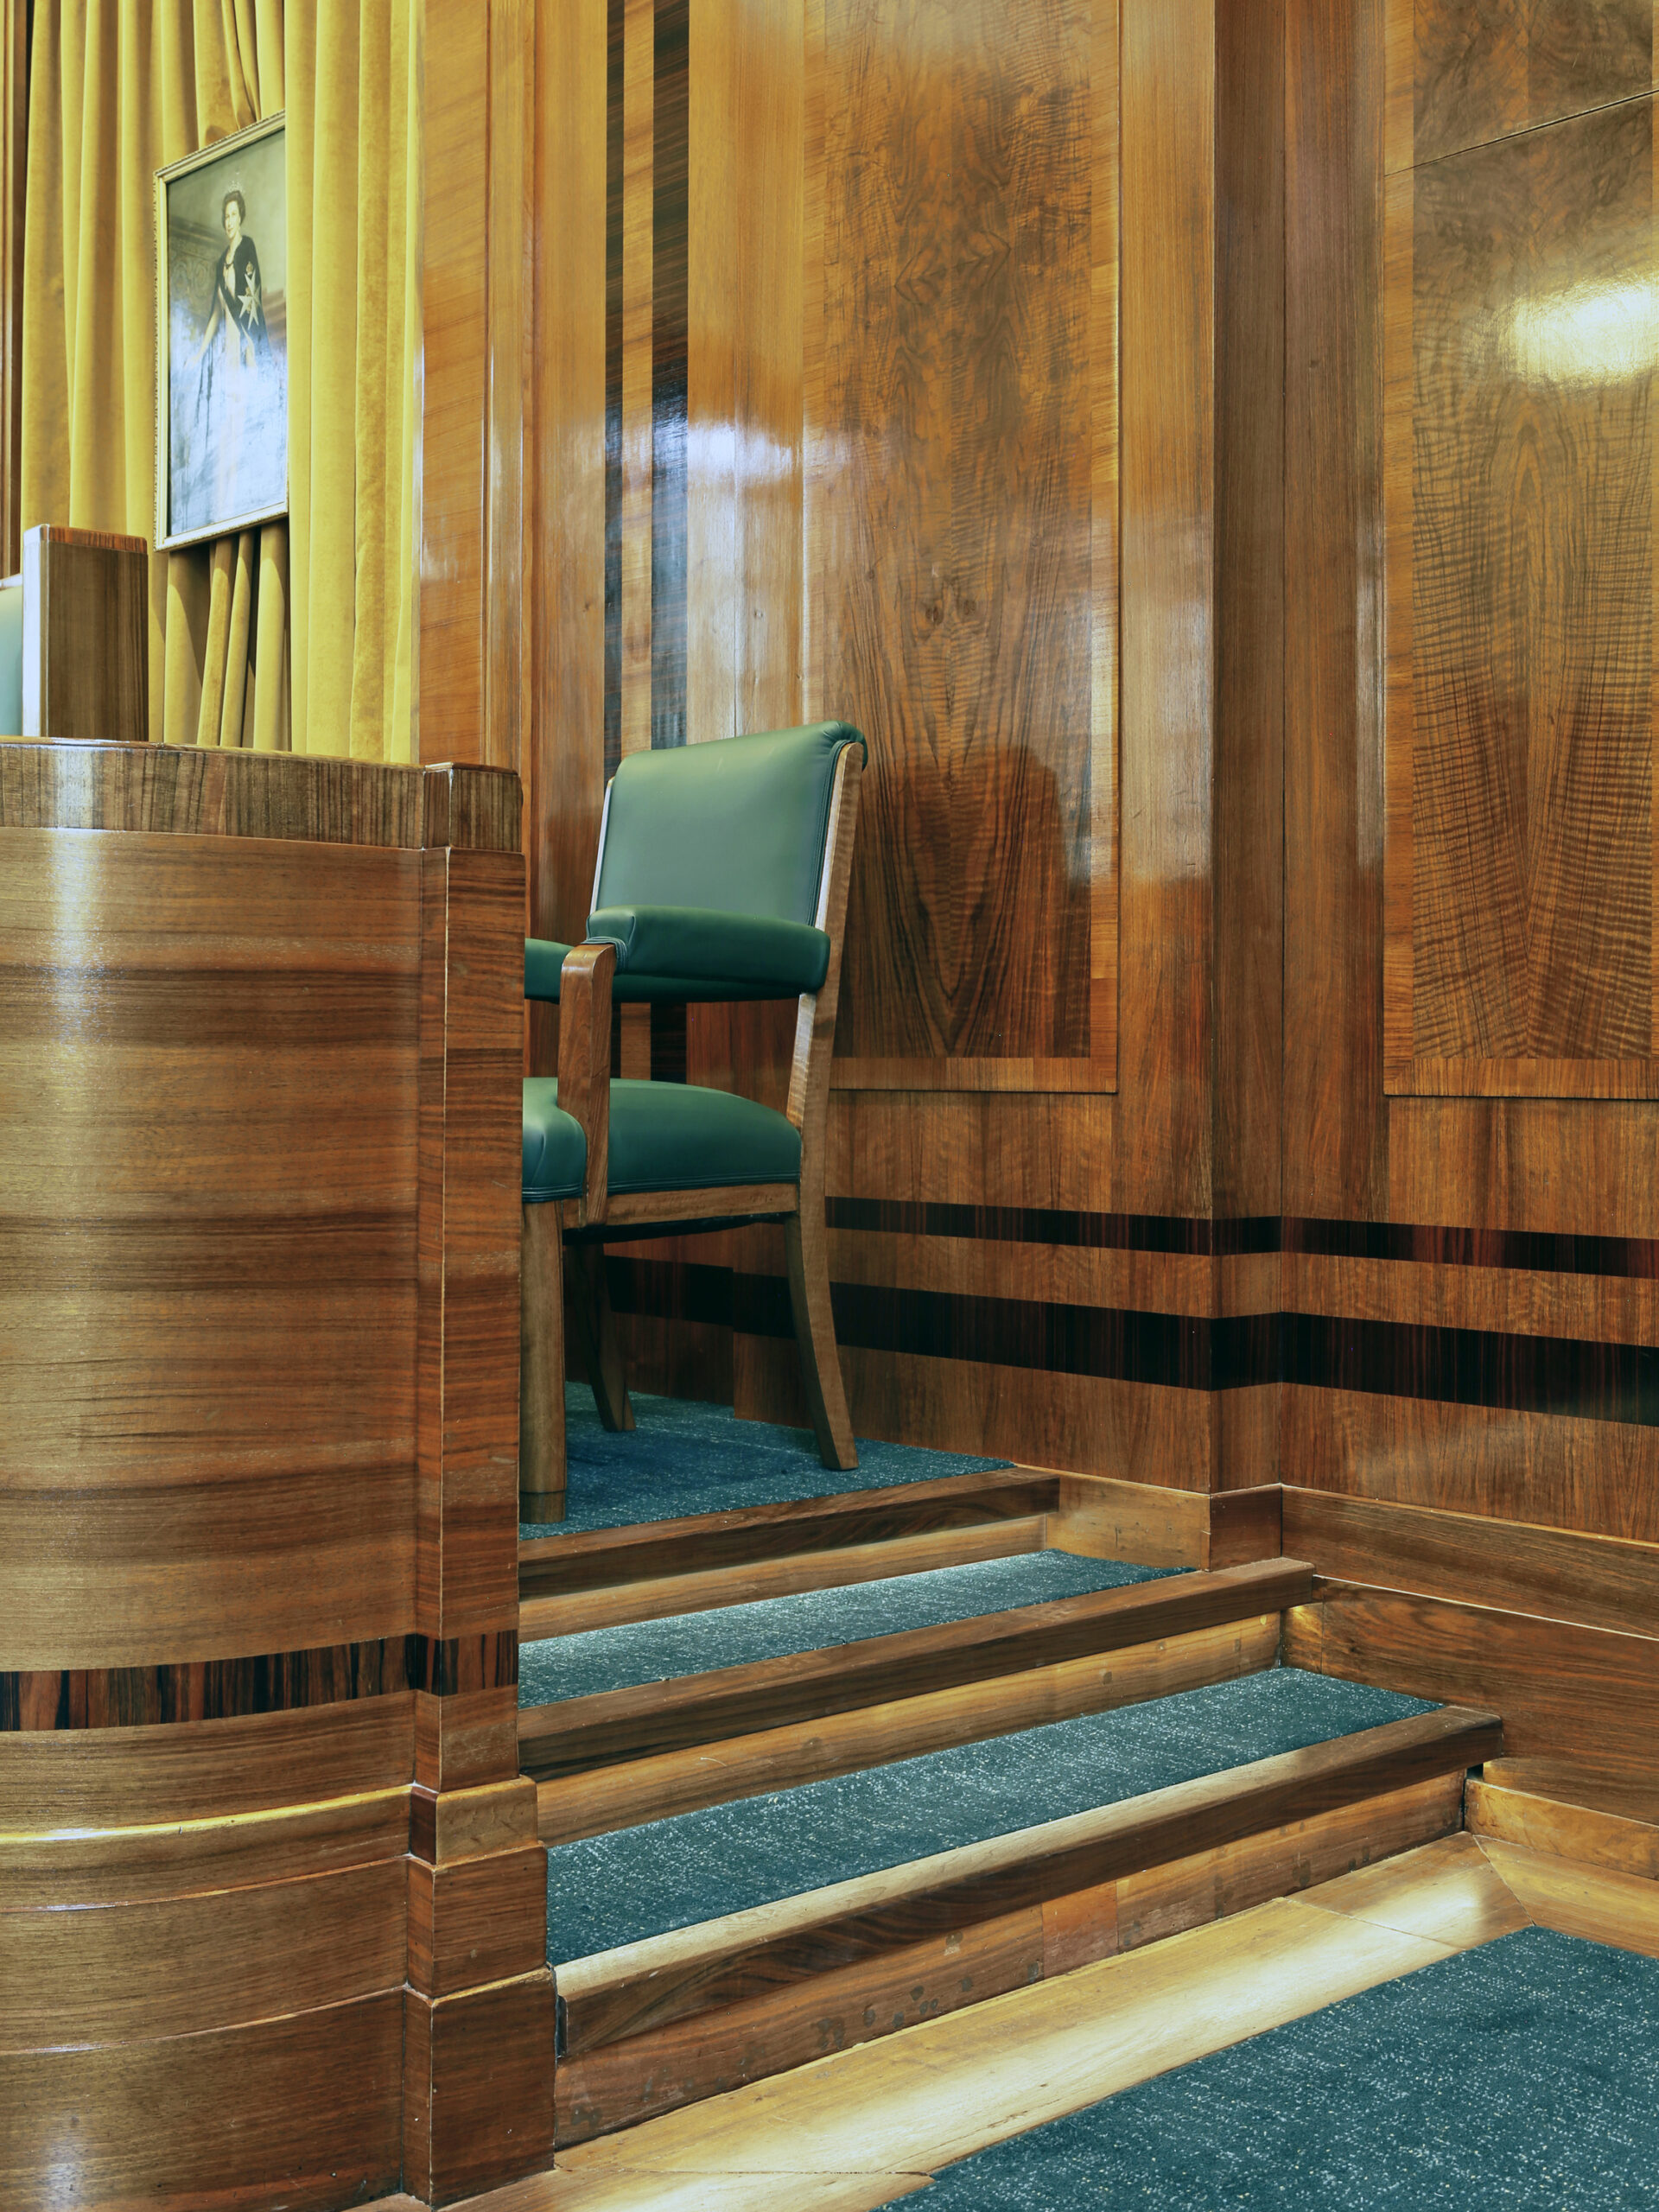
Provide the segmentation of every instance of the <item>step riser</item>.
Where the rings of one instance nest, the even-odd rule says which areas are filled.
[[[564,1594],[527,1599],[520,1605],[520,1642],[719,1609],[762,1600],[1035,1553],[1044,1548],[1045,1519],[1033,1516],[938,1531],[876,1543],[798,1553],[748,1565],[623,1583]]]
[[[861,1708],[805,1724],[765,1732],[543,1783],[537,1791],[541,1840],[550,1846],[895,1761],[1239,1678],[1274,1666],[1280,1651],[1281,1615],[1275,1611],[1214,1628],[1054,1666]]]
[[[1462,1824],[1462,1768],[1406,1787],[1009,1912],[802,1980],[781,1989],[764,1986],[732,2002],[559,2059],[555,2071],[556,2142],[562,2148],[985,1999],[1248,1909],[1455,1832]]]
[[[523,1770],[544,1782],[779,1727],[808,1724],[886,1700],[898,1682],[917,1694],[959,1688],[995,1678],[1098,1656],[1160,1638],[1171,1638],[1305,1603],[1312,1587],[1310,1572],[1298,1562],[1276,1560],[1166,1581],[1120,1587],[709,1674],[527,1708],[518,1717]]]

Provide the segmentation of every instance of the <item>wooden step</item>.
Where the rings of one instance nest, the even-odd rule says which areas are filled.
[[[1595,1773],[1580,1770],[1567,1760],[1500,1758],[1488,1763],[1480,1777],[1469,1782],[1465,1824],[1477,1834],[1577,1862],[1651,1880],[1659,1878],[1659,1778],[1644,1789],[1609,1784]]]
[[[520,1541],[521,1641],[678,1613],[1039,1549],[1043,1547],[1045,1517],[1057,1500],[1058,1477],[1010,1470],[791,1501],[699,1516]]]
[[[1501,1748],[1501,1726],[1491,1714],[1451,1709],[1414,1717],[559,1966],[556,2139],[571,2144],[950,2009],[1146,1943],[1452,1833],[1460,1826],[1465,1770]]]
[[[1312,1590],[1311,1570],[1301,1562],[1274,1559],[1224,1570],[1129,1586],[696,1675],[525,1708],[518,1718],[522,1769],[543,1782],[647,1758],[697,1745],[808,1722],[906,1696],[935,1693],[1192,1633],[1305,1603]]]

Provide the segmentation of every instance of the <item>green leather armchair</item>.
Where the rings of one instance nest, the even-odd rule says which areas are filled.
[[[845,1469],[857,1465],[830,1311],[823,1202],[825,1129],[842,944],[865,741],[849,724],[830,723],[626,757],[607,789],[586,944],[576,948],[532,938],[525,947],[525,996],[561,1004],[560,1075],[524,1080],[526,1163],[533,1129],[556,1131],[559,1116],[578,1123],[584,1148],[582,1193],[548,1204],[525,1183],[524,1346],[528,1430],[521,1452],[523,1510],[543,1520],[561,1517],[564,1483],[562,1399],[555,1455],[547,1377],[554,1357],[563,1367],[553,1223],[569,1249],[589,1372],[604,1425],[624,1429],[632,1424],[604,1287],[602,1241],[619,1230],[678,1233],[775,1218],[785,1229],[793,1318],[809,1405],[823,1465]],[[783,1114],[730,1093],[683,1084],[609,1077],[610,1003],[798,1000],[789,1095]]]

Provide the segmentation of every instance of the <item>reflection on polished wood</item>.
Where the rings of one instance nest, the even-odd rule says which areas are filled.
[[[823,199],[822,421],[812,428],[834,465],[810,476],[816,690],[867,729],[873,751],[866,838],[855,878],[838,1082],[932,1087],[951,1063],[1022,1065],[1016,1081],[1109,1087],[1115,1078],[1112,957],[1116,467],[1095,467],[1096,441],[1115,446],[1116,130],[1114,10],[948,8],[937,0],[880,25],[832,3],[823,15],[823,163],[808,184]]]
[[[1643,1096],[1659,1085],[1653,1034],[1653,442],[1647,414],[1654,262],[1652,104],[1643,100],[1567,122],[1398,175],[1389,185],[1387,454],[1389,567],[1388,1052],[1391,1089]]]

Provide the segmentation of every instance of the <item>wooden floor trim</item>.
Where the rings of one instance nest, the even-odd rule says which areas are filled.
[[[736,1737],[817,1720],[886,1700],[897,1682],[916,1694],[941,1691],[1187,1634],[1305,1603],[1313,1590],[1311,1572],[1300,1562],[1272,1559],[1220,1571],[1115,1588],[690,1676],[523,1709],[518,1725],[521,1767],[539,1780],[553,1780]]]

